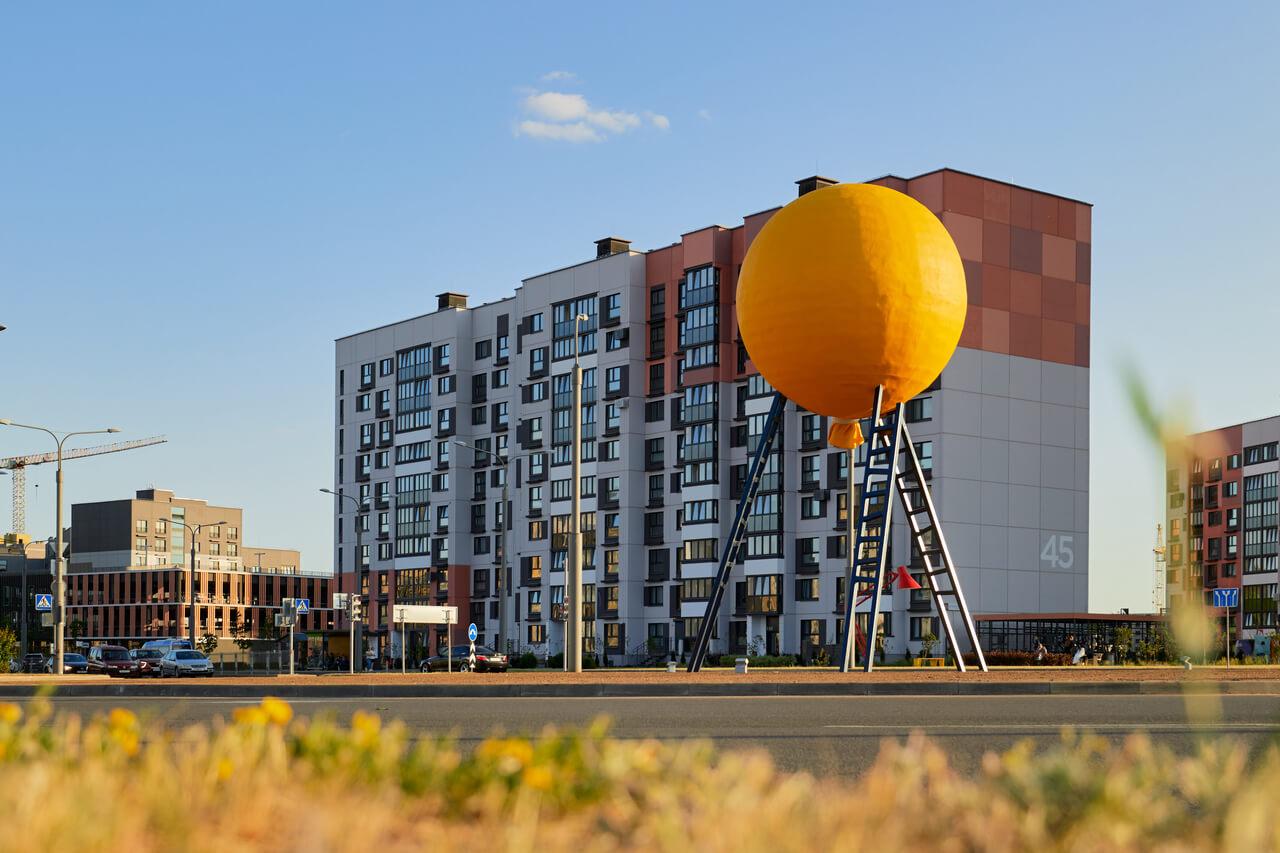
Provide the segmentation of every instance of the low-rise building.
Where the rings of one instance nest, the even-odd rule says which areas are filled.
[[[303,572],[298,550],[243,545],[243,509],[177,497],[170,490],[139,490],[134,498],[73,505],[68,581],[68,624],[75,639],[134,643],[156,638],[188,636],[193,567],[195,626],[198,637],[210,634],[229,644],[234,636],[269,639],[279,636],[273,619],[285,597],[309,598],[314,609],[300,619],[296,631],[307,634],[314,651],[327,648],[327,633],[335,627],[330,610],[331,578],[325,574]],[[194,539],[194,567],[190,564]]]
[[[52,643],[52,627],[43,626],[40,612],[36,610],[37,596],[51,592],[53,545],[42,541],[33,541],[27,534],[11,533],[4,535],[0,543],[0,627],[9,628],[18,636],[21,655],[29,651],[47,651]]]

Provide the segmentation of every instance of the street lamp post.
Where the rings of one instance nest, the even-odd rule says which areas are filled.
[[[498,595],[498,620],[495,647],[502,655],[506,653],[503,644],[505,636],[506,616],[507,579],[510,566],[508,548],[509,507],[510,457],[500,455],[494,452],[455,439],[453,443],[478,453],[484,453],[498,462],[503,468],[502,504],[500,534],[500,545],[502,557],[498,567],[498,574],[495,589]]]
[[[353,496],[337,492],[327,488],[320,488],[320,492],[352,502],[355,507],[356,516],[354,522],[356,536],[355,579],[355,589],[347,595],[359,595],[362,589],[361,581],[365,575],[365,569],[363,561],[362,534],[362,525],[359,517],[364,508],[362,502]],[[358,651],[363,641],[361,626],[352,618],[351,623],[351,634],[349,660],[349,672],[354,676],[356,669],[356,659],[358,654],[363,660],[363,655]],[[366,614],[372,609],[366,605]]]
[[[573,410],[572,431],[572,480],[571,539],[572,547],[566,581],[567,614],[566,619],[566,647],[564,657],[564,670],[571,672],[581,672],[583,651],[582,588],[582,542],[580,509],[581,492],[582,392],[582,371],[579,359],[581,323],[589,319],[588,315],[581,313],[575,316],[574,341],[574,361],[572,375],[572,406]]]
[[[195,593],[197,541],[200,530],[209,526],[219,526],[227,524],[225,520],[192,525],[180,520],[171,518],[171,523],[184,527],[190,537],[189,561],[188,574],[189,578],[188,595],[188,638],[192,649],[196,649],[196,630]]]
[[[55,440],[57,451],[56,484],[56,540],[54,592],[55,602],[55,672],[60,675],[64,673],[65,605],[65,573],[63,527],[63,448],[66,441],[73,436],[121,432],[119,428],[114,427],[103,429],[59,433],[44,427],[15,423],[7,419],[0,419],[0,425],[31,429],[47,433]]]

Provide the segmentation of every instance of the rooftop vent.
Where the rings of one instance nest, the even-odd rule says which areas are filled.
[[[454,292],[444,292],[437,295],[438,303],[438,310],[442,310],[454,308],[461,309],[467,308],[467,295],[462,293]]]
[[[630,241],[619,237],[607,237],[595,241],[597,252],[596,257],[601,258],[616,254],[630,252]]]
[[[839,183],[837,180],[825,177],[815,175],[795,181],[798,186],[798,196],[802,196],[812,191],[834,185]]]

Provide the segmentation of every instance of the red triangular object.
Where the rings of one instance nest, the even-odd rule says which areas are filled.
[[[899,567],[896,571],[896,582],[899,589],[909,590],[912,589],[920,589],[921,585],[912,577],[905,565]]]

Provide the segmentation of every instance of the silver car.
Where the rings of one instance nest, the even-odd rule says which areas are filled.
[[[185,649],[176,649],[170,651],[163,656],[159,663],[160,677],[193,676],[202,675],[211,677],[213,673],[213,665],[207,657],[198,651]]]

